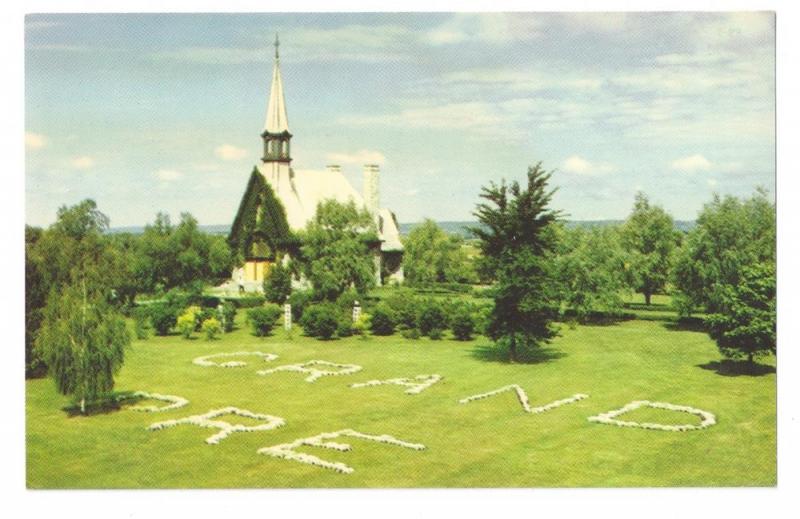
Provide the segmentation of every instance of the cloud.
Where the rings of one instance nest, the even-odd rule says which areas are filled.
[[[576,155],[574,155],[564,160],[561,167],[565,172],[581,175],[591,176],[594,175],[600,175],[614,171],[616,169],[613,165],[606,163],[593,163]]]
[[[380,63],[390,61],[408,61],[414,59],[415,53],[411,50],[418,36],[407,27],[398,25],[348,25],[334,28],[289,28],[283,32],[289,33],[285,46],[281,45],[281,57],[293,63],[314,62],[349,61],[372,63]],[[254,46],[226,47],[205,47],[191,46],[152,54],[150,58],[160,61],[178,61],[203,64],[230,65],[271,62],[274,55],[274,48],[271,43],[274,34],[265,35],[261,34],[257,36],[258,44]]]
[[[60,22],[41,20],[31,20],[31,16],[26,16],[25,27],[26,30],[34,30],[45,29],[59,26],[64,25]]]
[[[95,161],[93,157],[87,156],[80,156],[72,159],[71,161],[71,165],[73,169],[84,170],[92,169],[95,165]]]
[[[48,141],[47,137],[44,135],[31,132],[25,132],[25,143],[26,149],[31,150],[37,150],[42,148],[47,145]]]
[[[246,157],[248,153],[247,150],[235,146],[230,144],[224,144],[214,148],[214,155],[223,160],[230,161],[234,161],[242,159]]]
[[[182,178],[184,174],[176,170],[168,169],[160,169],[154,172],[154,176],[160,180],[164,183],[166,183]]]
[[[384,164],[386,159],[382,152],[363,149],[353,153],[330,153],[326,155],[327,162],[335,164],[357,164],[361,165],[366,164]]]
[[[689,173],[700,171],[709,171],[712,167],[712,163],[701,154],[696,154],[675,160],[670,164],[673,170]]]
[[[423,36],[423,41],[435,46],[457,44],[468,42],[476,42],[500,45],[505,45],[516,41],[534,39],[541,36],[543,24],[542,20],[533,15],[526,15],[502,13],[483,13],[479,14],[457,13],[448,20],[427,32]]]

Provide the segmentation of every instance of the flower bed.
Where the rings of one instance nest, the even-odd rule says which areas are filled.
[[[209,444],[217,444],[233,432],[249,432],[271,430],[282,426],[286,423],[283,418],[270,415],[254,413],[250,411],[230,406],[210,411],[202,415],[195,415],[179,419],[164,421],[151,424],[147,429],[151,431],[159,430],[185,424],[209,428],[217,428],[221,430],[205,440]],[[220,420],[212,419],[230,414],[264,421],[268,423],[254,426],[247,426],[240,424],[233,424]]]
[[[265,375],[283,371],[288,371],[306,373],[310,375],[304,379],[307,382],[313,382],[324,376],[348,375],[359,371],[363,368],[359,365],[349,364],[339,364],[322,360],[312,360],[304,363],[285,365],[270,369],[255,372],[260,375]],[[311,366],[326,366],[340,369],[335,371],[329,370],[323,370],[314,368]]]
[[[350,388],[357,388],[391,384],[405,386],[409,388],[404,392],[407,394],[418,394],[432,385],[440,381],[443,377],[437,374],[419,375],[413,378],[396,378],[384,380],[371,380],[366,382],[351,384]]]
[[[316,456],[295,451],[301,446],[310,446],[324,448],[343,452],[352,450],[350,444],[329,441],[343,436],[347,436],[415,450],[422,450],[426,447],[421,444],[406,442],[389,435],[369,435],[350,429],[345,429],[333,432],[325,432],[315,436],[299,439],[292,442],[277,445],[260,449],[256,452],[266,455],[283,459],[293,460],[302,463],[313,465],[343,473],[353,473],[354,469],[341,462],[333,462],[324,460]]]
[[[150,393],[142,391],[137,391],[132,394],[132,397],[138,397],[146,399],[160,400],[169,403],[169,405],[159,407],[154,405],[139,405],[131,407],[131,410],[141,412],[161,412],[180,408],[188,405],[189,401],[183,397],[170,395],[164,395],[156,393]]]
[[[684,406],[661,402],[652,402],[644,400],[630,402],[619,409],[614,410],[594,416],[589,417],[587,421],[623,427],[632,427],[655,430],[660,430],[678,432],[703,429],[716,424],[716,417],[711,413],[700,409]],[[616,418],[625,413],[641,408],[642,407],[647,407],[687,413],[695,415],[701,418],[701,423],[698,425],[687,424],[675,425],[668,425],[652,423],[646,423],[618,420]]]
[[[205,367],[215,366],[228,368],[233,367],[239,367],[246,366],[248,363],[241,361],[231,361],[220,363],[218,363],[208,360],[214,358],[240,356],[257,356],[262,357],[265,362],[269,362],[278,358],[278,355],[270,353],[263,353],[259,351],[247,351],[245,352],[223,353],[219,353],[198,357],[193,360],[193,364]]]
[[[487,398],[508,391],[515,391],[519,401],[526,413],[536,414],[548,411],[552,409],[588,398],[588,395],[579,393],[571,396],[567,398],[555,401],[542,406],[531,407],[527,394],[522,387],[516,384],[511,384],[489,392],[471,396],[459,400],[459,403],[464,404],[468,403],[472,401]]]

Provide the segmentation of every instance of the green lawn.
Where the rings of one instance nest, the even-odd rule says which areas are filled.
[[[536,364],[509,364],[493,360],[487,341],[411,341],[399,337],[321,341],[300,337],[289,340],[281,329],[272,337],[260,340],[243,328],[216,341],[184,340],[176,336],[135,342],[117,381],[118,390],[139,390],[183,396],[191,401],[185,408],[159,413],[140,413],[126,409],[89,417],[68,417],[61,409],[69,400],[57,394],[50,379],[27,381],[27,483],[30,488],[285,487],[473,487],[626,486],[770,486],[776,484],[776,391],[774,374],[729,376],[701,366],[720,359],[714,344],[704,333],[679,330],[669,323],[653,320],[634,320],[611,326],[564,327],[543,361]],[[616,427],[588,422],[587,417],[642,399],[687,405],[715,413],[718,424],[699,431],[671,432]],[[428,447],[423,452],[356,439],[338,439],[354,446],[350,453],[304,446],[301,451],[327,460],[344,462],[356,471],[345,475],[314,466],[257,454],[257,449],[347,427],[369,434],[387,434]],[[198,414],[229,405],[285,418],[286,426],[272,431],[235,433],[214,446],[203,441],[218,430],[185,425],[153,432],[145,430],[150,423]],[[305,382],[300,372],[256,376],[255,370],[318,359],[364,366],[360,373]],[[458,399],[516,383],[526,389],[532,405],[542,405],[580,392],[591,397],[538,415],[524,414],[513,392],[461,405]],[[250,356],[246,367],[225,369],[192,365],[192,359],[205,353],[257,350],[279,354],[280,359],[267,363]],[[440,373],[445,379],[417,395],[407,395],[399,385],[349,389],[350,382]],[[647,408],[631,412],[625,419],[674,423],[697,423],[694,416]]]

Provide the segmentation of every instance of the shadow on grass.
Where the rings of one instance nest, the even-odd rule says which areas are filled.
[[[522,348],[518,350],[516,363],[523,364],[536,364],[548,362],[565,357],[567,354],[554,348],[546,347],[540,347],[538,348]],[[476,359],[491,362],[511,363],[509,355],[508,349],[500,346],[492,345],[478,345],[469,352],[472,357]]]
[[[744,360],[723,360],[721,361],[712,361],[705,364],[700,364],[696,367],[715,372],[720,375],[733,377],[738,376],[762,376],[775,373],[777,369],[773,366],[756,363],[750,363]]]
[[[119,392],[108,396],[108,397],[94,401],[87,401],[85,407],[85,412],[81,413],[80,404],[76,402],[61,408],[67,413],[68,417],[83,416],[90,416],[103,414],[107,414],[118,411],[124,407],[132,405],[144,399],[144,397],[134,395],[133,392]]]
[[[705,332],[707,329],[703,319],[697,318],[681,318],[676,321],[668,322],[664,325],[667,330],[674,331],[686,331]]]

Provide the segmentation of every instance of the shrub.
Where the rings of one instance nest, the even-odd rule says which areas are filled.
[[[188,311],[178,317],[177,322],[177,328],[179,332],[185,339],[189,339],[192,333],[195,329],[195,313]]]
[[[227,301],[222,304],[221,316],[222,320],[223,328],[225,332],[229,332],[233,331],[235,322],[236,312],[236,306],[232,303]]]
[[[222,327],[220,322],[216,318],[212,317],[203,321],[201,328],[202,331],[205,335],[206,340],[213,340],[218,335],[222,332]]]
[[[269,273],[263,283],[264,294],[267,301],[277,304],[284,304],[291,291],[291,271],[278,262],[271,266]]]
[[[486,335],[491,321],[492,305],[488,304],[489,305],[482,305],[477,308],[473,315],[473,321],[475,325],[475,332],[482,335]]]
[[[215,309],[209,308],[201,308],[195,315],[195,331],[201,331],[202,325],[206,320],[217,317],[217,313]]]
[[[281,308],[277,305],[273,304],[268,304],[261,307],[253,308],[247,311],[247,318],[251,325],[254,335],[261,337],[266,336],[270,334],[282,312]]]
[[[346,337],[351,336],[353,332],[352,328],[354,323],[350,317],[344,316],[344,317],[340,315],[338,322],[336,333],[337,337]]]
[[[370,327],[371,317],[364,313],[362,313],[357,320],[353,323],[351,327],[351,331],[352,335],[356,335],[363,339],[367,339],[367,331]]]
[[[151,323],[150,316],[147,308],[143,307],[137,307],[131,312],[134,319],[134,329],[136,338],[140,340],[147,340],[153,327]]]
[[[148,314],[149,312],[150,320],[157,334],[163,336],[167,335],[171,329],[176,324],[177,314],[175,308],[168,304],[162,303],[148,305],[147,312]]]
[[[425,335],[429,335],[431,330],[435,328],[441,328],[446,321],[446,316],[440,304],[433,300],[428,300],[424,302],[419,311],[417,324],[421,334]]]
[[[391,308],[385,303],[379,303],[374,309],[371,316],[371,329],[373,334],[387,336],[393,334],[395,325],[394,316]]]
[[[408,289],[394,289],[384,301],[392,312],[395,325],[399,326],[401,325],[407,328],[415,328],[417,325],[417,308],[420,299],[415,296],[413,291]]]
[[[428,336],[433,340],[440,340],[443,338],[444,332],[441,328],[435,327],[429,331]]]
[[[404,328],[401,332],[402,337],[409,339],[416,340],[420,338],[420,331],[416,328]]]
[[[258,294],[256,295],[250,295],[237,298],[233,300],[238,308],[252,308],[261,307],[266,301],[263,295]]]
[[[467,341],[472,339],[472,335],[474,332],[475,324],[471,310],[467,305],[463,305],[455,309],[451,319],[451,328],[456,339],[462,341]]]
[[[306,308],[300,321],[307,335],[324,339],[331,339],[339,327],[339,322],[335,306],[330,303],[313,304]]]
[[[314,295],[312,290],[294,290],[291,294],[287,303],[291,304],[293,320],[299,322],[303,315],[305,309],[312,303]]]

